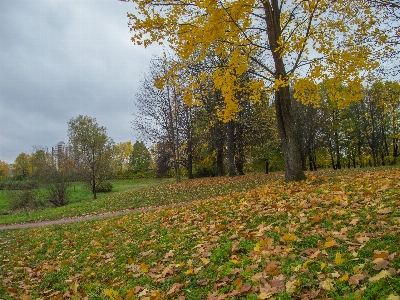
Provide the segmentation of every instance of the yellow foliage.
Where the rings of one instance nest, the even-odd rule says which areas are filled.
[[[269,22],[271,14],[276,14],[269,1],[263,3],[253,0],[245,0],[217,1],[213,0],[195,1],[181,1],[178,6],[175,0],[144,1],[134,0],[136,4],[136,14],[128,14],[133,42],[146,46],[154,42],[161,43],[165,41],[182,60],[182,64],[174,66],[174,70],[187,67],[185,61],[202,62],[208,55],[216,62],[211,71],[215,89],[221,91],[224,99],[224,107],[219,107],[218,116],[225,122],[234,119],[240,109],[241,91],[245,90],[249,92],[251,101],[256,102],[260,101],[262,91],[275,92],[291,84],[295,89],[295,98],[305,104],[311,103],[317,106],[320,100],[318,85],[324,81],[327,85],[329,97],[341,107],[348,105],[353,101],[359,101],[363,96],[363,81],[378,65],[378,58],[393,50],[384,43],[395,33],[389,28],[382,29],[381,23],[384,19],[385,11],[371,8],[367,2],[338,0],[334,1],[325,0],[313,1],[294,0],[290,1],[283,0],[277,1],[282,8],[277,15],[279,22]],[[184,78],[191,83],[185,86],[185,100],[188,105],[197,105],[202,100],[193,83],[205,80],[207,76],[203,74],[196,78]],[[253,76],[243,85],[240,77],[250,69]],[[163,79],[154,84],[159,88],[163,88]]]

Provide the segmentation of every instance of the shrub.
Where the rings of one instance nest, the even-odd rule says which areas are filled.
[[[38,183],[37,182],[32,180],[18,181],[15,180],[11,181],[2,181],[4,180],[0,181],[0,190],[27,190],[34,189],[38,187]]]
[[[96,192],[111,192],[113,188],[113,187],[112,183],[108,181],[106,181],[99,183],[96,187]]]
[[[67,205],[69,202],[69,192],[68,188],[70,187],[71,183],[67,181],[59,181],[57,182],[53,182],[47,185],[46,188],[49,194],[47,200],[55,206],[57,207]]]
[[[32,190],[14,191],[10,192],[9,197],[9,206],[11,210],[31,210],[36,209],[39,207],[44,206],[44,204],[40,199],[40,198],[35,190],[31,189]]]

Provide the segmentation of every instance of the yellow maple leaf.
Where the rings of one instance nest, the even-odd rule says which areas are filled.
[[[200,259],[204,264],[208,264],[210,261],[210,259],[203,257],[200,258]]]
[[[187,275],[189,275],[194,274],[194,270],[193,269],[189,269],[184,273]]]
[[[293,241],[297,239],[297,236],[291,233],[285,233],[282,239],[285,241]]]
[[[328,248],[338,246],[335,240],[331,239],[333,240],[327,240],[329,241],[325,242],[325,248]]]
[[[105,289],[104,292],[104,294],[110,298],[112,300],[122,300],[122,299],[118,292],[112,289]]]
[[[335,263],[338,265],[340,265],[344,263],[345,259],[343,258],[342,257],[340,252],[337,252],[336,255],[335,259]]]
[[[339,278],[339,281],[348,281],[349,277],[347,271],[343,276]]]
[[[326,267],[326,263],[321,263],[321,271]]]

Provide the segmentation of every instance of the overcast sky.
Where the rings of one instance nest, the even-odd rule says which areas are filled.
[[[61,141],[67,142],[67,122],[80,114],[95,117],[101,126],[105,126],[115,142],[135,141],[136,137],[131,127],[132,115],[134,108],[133,100],[141,74],[147,70],[149,61],[154,54],[161,54],[162,49],[152,46],[146,49],[131,42],[126,13],[133,12],[133,4],[114,0],[0,0],[0,160],[11,164],[21,152],[31,153],[34,145],[50,147]]]

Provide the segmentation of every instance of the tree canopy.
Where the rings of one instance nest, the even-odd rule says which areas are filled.
[[[144,1],[135,0],[135,13],[128,14],[133,42],[147,46],[154,42],[167,43],[182,60],[169,70],[173,72],[184,67],[189,58],[198,62],[204,61],[207,56],[213,56],[215,63],[207,66],[211,70],[215,88],[221,91],[224,99],[224,107],[220,107],[220,117],[226,122],[235,119],[240,109],[239,105],[241,91],[246,90],[253,102],[259,102],[263,93],[274,95],[277,124],[285,159],[286,178],[292,180],[303,179],[294,116],[295,112],[290,100],[289,85],[294,87],[295,91],[294,97],[301,102],[318,105],[320,98],[318,86],[323,81],[330,99],[343,106],[363,98],[363,82],[373,70],[379,66],[379,58],[390,52],[392,46],[385,43],[393,33],[393,28],[384,27],[383,21],[391,8],[382,9],[366,1],[330,0],[311,1],[297,0],[272,0],[176,1],[172,0]],[[238,84],[240,76],[248,70],[255,76],[243,84]],[[185,87],[187,93],[193,91],[195,81]],[[191,96],[194,100],[201,95],[192,92]],[[160,78],[157,86],[162,87],[164,78]]]
[[[71,119],[68,123],[68,133],[71,146],[72,144],[73,155],[75,160],[80,168],[84,180],[89,183],[95,200],[97,197],[96,193],[99,185],[110,176],[111,171],[111,162],[113,145],[113,141],[107,134],[106,128],[98,125],[96,119],[86,116],[80,115],[77,117]]]

